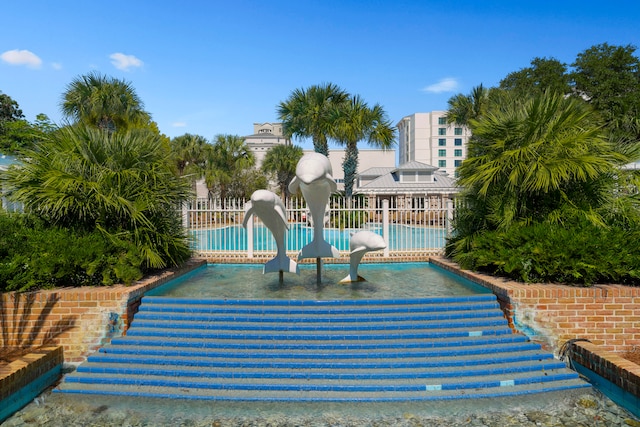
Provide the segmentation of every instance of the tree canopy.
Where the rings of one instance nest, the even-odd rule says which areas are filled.
[[[292,92],[286,101],[281,102],[277,108],[278,117],[283,123],[284,134],[288,137],[296,136],[302,138],[311,137],[315,151],[328,156],[328,138],[332,130],[332,114],[336,107],[348,101],[349,94],[335,84],[329,83],[325,84],[315,85],[305,89],[297,89]]]
[[[266,173],[275,175],[275,179],[280,192],[281,197],[285,198],[290,195],[288,185],[295,176],[297,164],[300,159],[303,155],[303,150],[299,145],[278,145],[270,149],[265,156],[261,168]]]
[[[66,87],[60,106],[63,115],[77,123],[82,123],[111,132],[148,124],[150,117],[148,113],[144,111],[144,105],[132,85],[128,82],[101,74],[96,71],[77,77]]]

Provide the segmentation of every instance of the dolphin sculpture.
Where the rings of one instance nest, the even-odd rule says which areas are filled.
[[[285,206],[279,197],[273,192],[266,190],[257,190],[251,196],[251,200],[245,209],[245,215],[242,227],[246,228],[249,218],[254,214],[260,218],[264,224],[272,233],[276,242],[277,252],[276,256],[265,264],[262,273],[277,272],[281,271],[299,274],[299,268],[296,262],[286,256],[285,239],[285,234],[289,227],[286,217]]]
[[[358,267],[364,255],[368,252],[384,249],[386,247],[386,243],[381,236],[370,231],[360,231],[351,235],[350,240],[350,274],[340,281],[340,283],[346,283],[364,281],[365,279],[358,275]]]
[[[321,153],[306,153],[299,161],[296,167],[296,175],[289,184],[289,191],[294,194],[300,189],[311,213],[313,228],[313,240],[298,253],[298,259],[309,258],[321,258],[328,257],[339,258],[340,254],[337,248],[325,241],[323,236],[324,214],[330,195],[337,191],[337,185],[332,176],[332,169],[329,159]]]

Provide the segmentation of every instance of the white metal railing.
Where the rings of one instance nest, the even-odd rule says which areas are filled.
[[[363,230],[369,230],[381,235],[387,244],[387,249],[370,255],[381,255],[387,257],[395,257],[441,253],[449,231],[454,208],[452,199],[438,196],[427,196],[399,195],[391,197],[369,196],[360,195],[350,199],[342,197],[332,197],[328,204],[325,216],[324,232],[325,240],[337,247],[344,257],[349,254],[349,238],[351,234]],[[219,256],[243,258],[265,258],[273,256],[276,251],[276,245],[271,233],[256,216],[248,222],[247,230],[243,226],[246,199],[196,199],[183,208],[183,221],[193,239],[193,250],[204,256]],[[289,225],[285,245],[290,256],[295,256],[305,244],[311,241],[313,230],[310,216],[304,199],[294,197],[284,201]]]

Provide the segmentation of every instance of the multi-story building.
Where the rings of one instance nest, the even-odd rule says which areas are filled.
[[[263,123],[254,123],[254,134],[244,137],[245,141],[256,157],[256,167],[260,167],[265,156],[268,150],[279,144],[291,144],[290,140],[284,137],[282,123],[276,123],[267,122]],[[368,169],[374,166],[385,167],[391,167],[395,166],[395,150],[365,149],[361,149],[359,152],[358,172]],[[345,150],[341,148],[329,148],[329,157],[333,171],[333,177],[335,178],[340,190],[344,189],[344,175],[342,166],[342,162],[344,158]],[[304,150],[305,154],[314,150]]]
[[[397,125],[399,137],[399,164],[402,165],[406,163],[415,161],[437,167],[452,177],[456,176],[456,169],[466,157],[467,143],[471,135],[467,127],[446,124],[446,111],[434,111],[425,113],[416,113],[402,118]]]
[[[277,145],[284,144],[288,144],[292,143],[289,139],[284,137],[282,123],[274,123],[267,122],[263,123],[253,123],[254,133],[243,138],[255,156],[256,160],[256,167],[260,167],[267,151]]]

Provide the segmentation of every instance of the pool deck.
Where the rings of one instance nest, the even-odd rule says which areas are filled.
[[[380,257],[369,257],[365,262],[387,262],[428,261],[491,289],[497,295],[504,313],[513,328],[527,333],[534,340],[539,339],[557,354],[562,344],[571,339],[580,338],[591,342],[573,342],[571,352],[583,364],[635,396],[640,396],[640,366],[618,356],[624,351],[640,345],[640,305],[635,303],[640,295],[640,289],[616,285],[601,285],[588,288],[579,288],[553,284],[524,284],[462,270],[455,264],[441,257],[409,255],[402,258],[385,259]],[[132,286],[115,286],[107,288],[68,288],[24,294],[2,293],[2,335],[14,340],[21,337],[10,335],[20,332],[22,338],[19,342],[30,342],[35,348],[45,344],[63,348],[65,363],[79,363],[112,337],[125,334],[144,292],[208,262],[240,262],[240,259],[196,259],[184,268],[170,271],[145,279]],[[20,381],[20,377],[33,375],[33,357],[26,355],[17,363],[0,365],[0,391]],[[263,263],[265,259],[253,259],[246,262]],[[2,346],[10,346],[12,341],[2,342]]]

